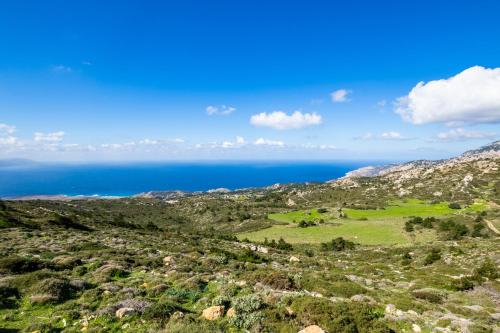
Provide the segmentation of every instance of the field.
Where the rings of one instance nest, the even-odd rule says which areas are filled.
[[[299,222],[303,220],[306,221],[312,221],[322,219],[326,217],[326,214],[319,213],[317,209],[310,210],[304,210],[296,211],[285,213],[279,213],[269,214],[268,217],[269,219],[280,222]]]
[[[486,209],[487,205],[481,201],[477,201],[472,205],[468,207],[460,209],[453,209],[448,207],[449,203],[445,202],[431,204],[421,200],[413,199],[409,199],[405,201],[392,201],[385,209],[369,210],[343,209],[348,217],[356,219],[362,218],[373,219],[418,216],[423,217],[432,216],[436,217],[468,212],[478,212]]]
[[[396,218],[389,220],[372,220],[368,221],[346,220],[338,224],[334,224],[330,223],[322,225],[305,228],[301,228],[287,225],[276,225],[269,228],[247,233],[243,233],[238,236],[241,239],[247,238],[252,241],[262,241],[266,238],[270,239],[278,239],[281,237],[290,243],[297,244],[306,244],[304,243],[316,244],[329,241],[337,237],[341,237],[366,245],[401,245],[410,244],[414,242],[424,242],[432,240],[435,238],[433,231],[427,231],[416,233],[415,240],[403,230],[404,220]]]
[[[384,209],[361,210],[355,209],[342,209],[347,215],[348,219],[340,219],[333,217],[331,213],[319,213],[317,209],[296,211],[285,213],[269,214],[268,218],[277,222],[296,223],[302,221],[317,221],[323,218],[327,223],[320,225],[304,228],[300,228],[294,225],[277,225],[257,231],[239,234],[240,239],[247,238],[252,241],[263,241],[266,237],[270,240],[282,238],[288,242],[298,244],[327,242],[336,237],[342,237],[366,245],[403,245],[418,242],[427,242],[435,239],[435,232],[427,230],[416,232],[414,236],[404,231],[404,223],[407,217],[414,216],[425,217],[429,216],[440,217],[484,210],[488,206],[483,202],[476,202],[471,206],[460,209],[449,208],[446,202],[432,204],[421,200],[410,199],[403,201],[393,201]]]

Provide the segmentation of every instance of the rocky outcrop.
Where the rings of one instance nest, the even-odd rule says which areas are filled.
[[[211,306],[211,307],[204,309],[202,313],[202,317],[207,320],[216,320],[222,317],[224,313],[224,306]]]

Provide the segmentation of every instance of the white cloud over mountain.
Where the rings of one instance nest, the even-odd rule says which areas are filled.
[[[275,112],[267,113],[264,112],[251,116],[250,123],[255,126],[260,127],[268,127],[280,130],[297,129],[322,124],[322,116],[314,112],[312,113],[303,113],[300,111],[296,111],[291,114],[290,115],[282,111],[273,111]]]
[[[397,99],[395,112],[405,120],[414,124],[443,123],[449,125],[491,123],[500,122],[500,68],[491,69],[478,66],[474,66],[450,78],[426,82],[420,82],[405,96]]]

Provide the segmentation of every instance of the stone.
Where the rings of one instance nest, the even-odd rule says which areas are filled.
[[[320,327],[316,325],[311,325],[306,327],[300,331],[298,332],[301,333],[325,333],[327,332]]]
[[[235,309],[231,307],[232,308],[229,308],[226,314],[227,317],[230,318],[235,316],[236,314],[236,313]]]
[[[390,314],[391,314],[395,313],[397,309],[395,305],[393,304],[388,304],[385,309],[385,313]]]
[[[185,316],[183,312],[181,311],[177,311],[172,314],[171,318],[175,320],[181,319]]]
[[[420,333],[422,331],[419,325],[415,324],[412,324],[412,328],[413,332],[418,333]]]
[[[363,302],[372,304],[376,302],[375,301],[372,297],[364,295],[358,294],[360,295],[355,295],[350,298],[351,301],[358,302]]]
[[[206,308],[202,313],[203,318],[207,320],[214,320],[218,319],[223,316],[224,310],[224,306],[211,306],[213,307]]]
[[[256,251],[262,253],[267,254],[269,253],[269,249],[265,247],[261,246],[257,246],[256,249]]]
[[[174,261],[172,256],[167,256],[163,258],[163,262],[165,266],[170,266]]]
[[[116,317],[120,319],[135,312],[134,308],[124,307],[119,309],[115,312]]]
[[[300,259],[294,256],[291,256],[289,259],[290,262],[300,262]]]
[[[464,308],[465,308],[472,311],[477,312],[479,312],[483,310],[483,307],[479,305],[471,305],[467,306],[464,306]]]

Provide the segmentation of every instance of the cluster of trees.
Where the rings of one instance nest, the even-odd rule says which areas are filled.
[[[413,217],[409,219],[409,220],[405,222],[405,230],[408,232],[413,232],[414,230],[415,225],[419,225],[423,227],[423,228],[427,228],[429,229],[433,228],[433,223],[437,222],[437,219],[434,217],[428,217],[424,218],[420,217]]]
[[[488,235],[484,231],[485,227],[483,223],[482,223],[485,213],[483,212],[476,217],[471,231],[467,225],[461,222],[458,222],[451,219],[443,220],[439,220],[434,217],[428,217],[424,218],[418,217],[413,217],[406,221],[404,227],[406,232],[413,232],[416,226],[429,229],[436,227],[438,232],[444,234],[444,238],[450,240],[458,240],[467,235],[471,235],[473,237],[484,237]]]
[[[342,237],[338,237],[329,242],[325,243],[321,243],[321,249],[324,251],[337,251],[337,252],[346,250],[350,250],[355,248],[355,243],[351,241],[343,239]]]
[[[277,249],[287,251],[293,250],[293,246],[289,243],[287,243],[281,236],[280,239],[276,242],[273,238],[270,242],[266,237],[263,243],[264,246],[266,246]]]

